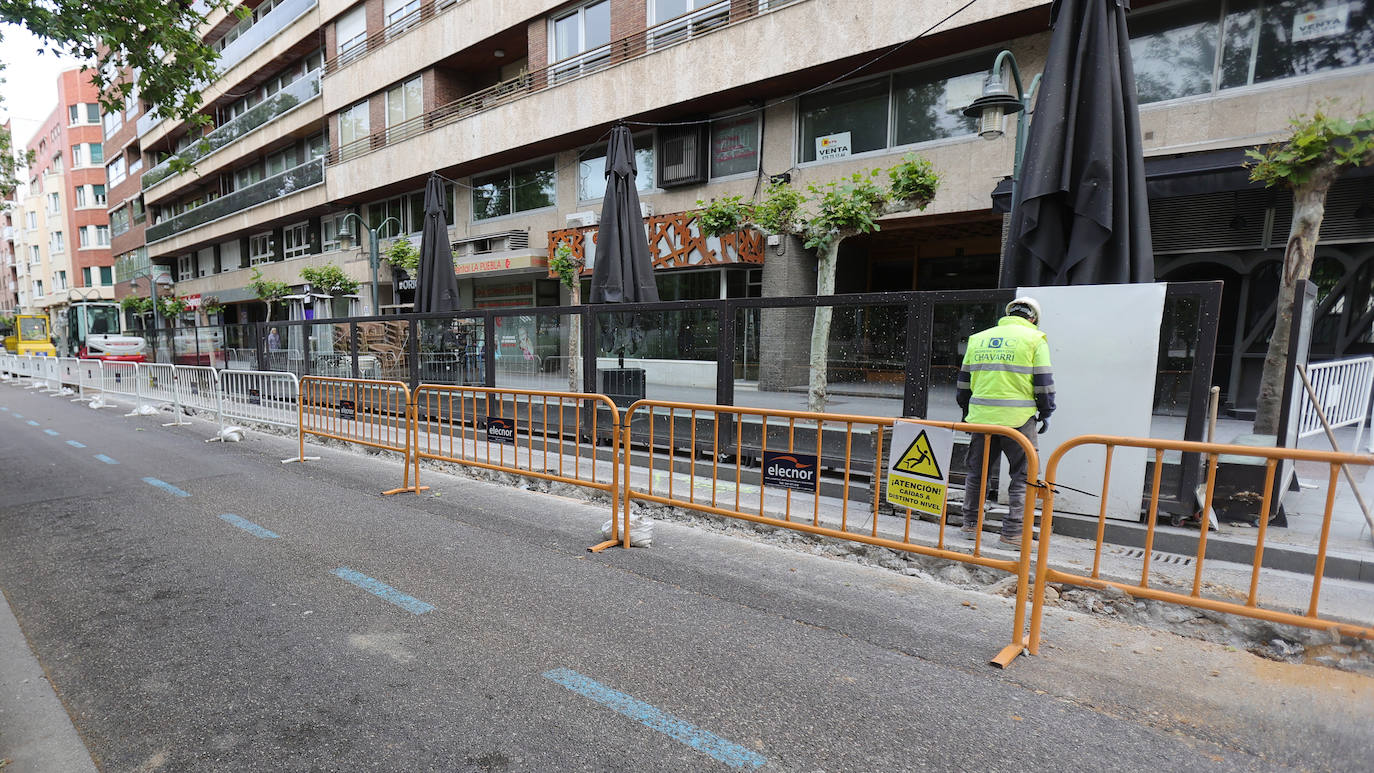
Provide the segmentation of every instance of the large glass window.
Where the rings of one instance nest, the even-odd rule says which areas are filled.
[[[744,115],[719,119],[711,121],[710,172],[712,178],[752,172],[758,169],[760,156],[759,137],[759,113],[751,112]]]
[[[112,187],[116,186],[125,179],[126,173],[125,162],[123,156],[119,156],[106,165],[107,173],[107,184]]]
[[[303,256],[309,253],[308,222],[302,222],[283,228],[284,242],[284,256],[288,259]]]
[[[348,158],[366,149],[361,146],[350,148],[352,144],[366,138],[370,130],[369,126],[370,118],[368,101],[364,100],[339,113],[339,139],[341,151],[341,160]]]
[[[395,127],[411,119],[419,117],[422,112],[422,77],[415,77],[388,90],[386,95],[387,117],[387,127]]]
[[[541,161],[485,175],[474,176],[472,196],[474,220],[488,219],[552,206],[556,204],[555,189],[556,177],[554,159]]]
[[[889,78],[882,78],[838,89],[805,96],[800,100],[800,161],[807,162],[817,160],[817,146],[832,143],[847,145],[847,155],[882,149],[887,146],[888,128]]]
[[[1139,100],[1143,104],[1345,68],[1374,63],[1374,21],[1369,12],[1369,0],[1235,0],[1224,5],[1214,2],[1172,5],[1158,11],[1128,16]]]
[[[610,41],[610,0],[600,0],[576,9],[554,21],[554,60],[559,61],[607,45]]]
[[[365,7],[362,3],[351,10],[340,16],[336,24],[337,53],[340,57],[360,55],[365,48],[366,42],[366,24]]]
[[[585,150],[579,155],[578,180],[578,200],[591,200],[604,198],[607,181],[605,175],[606,143],[600,143]],[[637,169],[636,181],[638,191],[652,190],[655,184],[654,145],[652,131],[634,137],[635,156]]]
[[[949,66],[895,74],[893,80],[893,144],[904,145],[973,134],[976,130],[977,120],[963,115],[962,110],[981,95],[984,78],[983,71],[972,70],[970,63],[961,62]]]

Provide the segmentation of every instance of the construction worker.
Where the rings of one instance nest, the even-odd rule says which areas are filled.
[[[1055,407],[1055,391],[1046,335],[1037,328],[1042,313],[1037,300],[1020,296],[1005,306],[1006,315],[993,327],[969,336],[955,396],[967,422],[1015,428],[1035,446],[1035,436],[1048,430],[1048,420]],[[999,544],[1017,549],[1021,545],[1027,471],[1027,457],[1021,445],[1001,436],[973,433],[967,452],[962,534],[971,539],[977,534],[979,520],[978,503],[986,482],[983,476],[984,443],[991,443],[988,458],[989,469],[997,463],[999,452],[1007,458],[1010,471],[1009,512],[1003,523]]]

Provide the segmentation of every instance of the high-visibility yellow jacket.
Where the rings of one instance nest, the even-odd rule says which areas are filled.
[[[956,398],[968,422],[1018,427],[1037,414],[1046,419],[1055,409],[1055,392],[1048,344],[1045,334],[1027,319],[1013,315],[1000,318],[998,325],[970,336],[957,383]]]

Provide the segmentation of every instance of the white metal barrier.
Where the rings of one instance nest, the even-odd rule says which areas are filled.
[[[78,363],[78,372],[79,394],[75,401],[90,403],[90,407],[97,408],[105,406],[104,396],[103,361],[96,359],[80,359]]]
[[[1353,425],[1357,427],[1353,450],[1359,451],[1374,389],[1374,357],[1367,356],[1310,364],[1307,368],[1307,374],[1327,420],[1332,429]],[[1303,389],[1304,395],[1300,402],[1298,438],[1320,434],[1324,431],[1316,407]]]
[[[225,370],[218,373],[220,401],[223,419],[269,424],[299,430],[298,406],[299,381],[296,375],[290,372]]]
[[[190,423],[183,419],[177,397],[176,383],[177,369],[174,365],[165,363],[137,363],[137,407],[127,416],[142,415],[149,415],[157,410],[155,404],[169,405],[173,409],[176,420],[165,425],[169,426]]]
[[[40,357],[35,361],[40,373],[35,385],[47,393],[57,393],[60,389],[60,377],[57,357]]]
[[[106,396],[116,396],[133,401],[136,407],[138,402],[137,385],[138,372],[136,362],[103,361],[101,391]]]
[[[220,401],[218,372],[213,366],[175,366],[175,387],[177,403],[182,408],[213,414],[218,422],[222,424]]]
[[[58,385],[60,393],[65,394],[79,393],[81,389],[80,378],[80,361],[74,357],[63,357],[57,359]]]

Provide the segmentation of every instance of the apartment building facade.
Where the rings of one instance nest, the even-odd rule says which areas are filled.
[[[26,145],[34,155],[16,234],[20,242],[17,270],[20,304],[26,313],[46,313],[56,337],[65,337],[65,309],[72,300],[113,298],[113,268],[107,212],[107,196],[98,92],[77,67],[61,73],[57,79],[57,106]]]
[[[205,36],[223,51],[219,78],[204,91],[216,128],[202,141],[176,122],[140,114],[124,147],[139,149],[147,260],[170,270],[180,296],[218,298],[231,321],[262,318],[247,283],[254,270],[298,288],[293,315],[306,317],[405,309],[408,288],[382,265],[380,311],[361,298],[323,299],[306,292],[299,269],[333,262],[366,285],[372,273],[361,248],[343,249],[338,234],[356,215],[384,238],[419,237],[423,182],[435,170],[449,180],[450,233],[464,306],[557,305],[568,297],[546,270],[552,246],[564,240],[589,253],[604,186],[604,136],[617,119],[635,129],[640,193],[665,300],[814,293],[814,258],[792,240],[769,246],[761,236],[703,240],[691,216],[698,200],[731,195],[754,196],[781,175],[800,188],[891,165],[911,151],[930,159],[944,179],[928,210],[886,218],[881,232],[847,241],[840,257],[837,292],[990,287],[995,283],[1015,137],[987,143],[960,110],[980,94],[986,73],[1000,49],[1014,52],[1026,82],[1040,69],[1048,42],[1049,3],[1030,1],[914,4],[872,0],[284,0],[257,5],[245,20],[220,14],[206,25]],[[1244,149],[1282,136],[1290,118],[1337,97],[1348,112],[1374,102],[1374,28],[1368,0],[1175,0],[1136,6],[1130,18],[1153,213],[1158,279],[1225,279],[1219,381],[1243,392],[1272,321],[1275,282],[1291,209],[1285,195],[1256,187],[1245,178]],[[1374,322],[1374,222],[1370,178],[1349,174],[1333,190],[1316,273],[1325,294],[1318,348],[1329,355],[1369,349]],[[171,153],[196,164],[193,174],[169,174]]]

